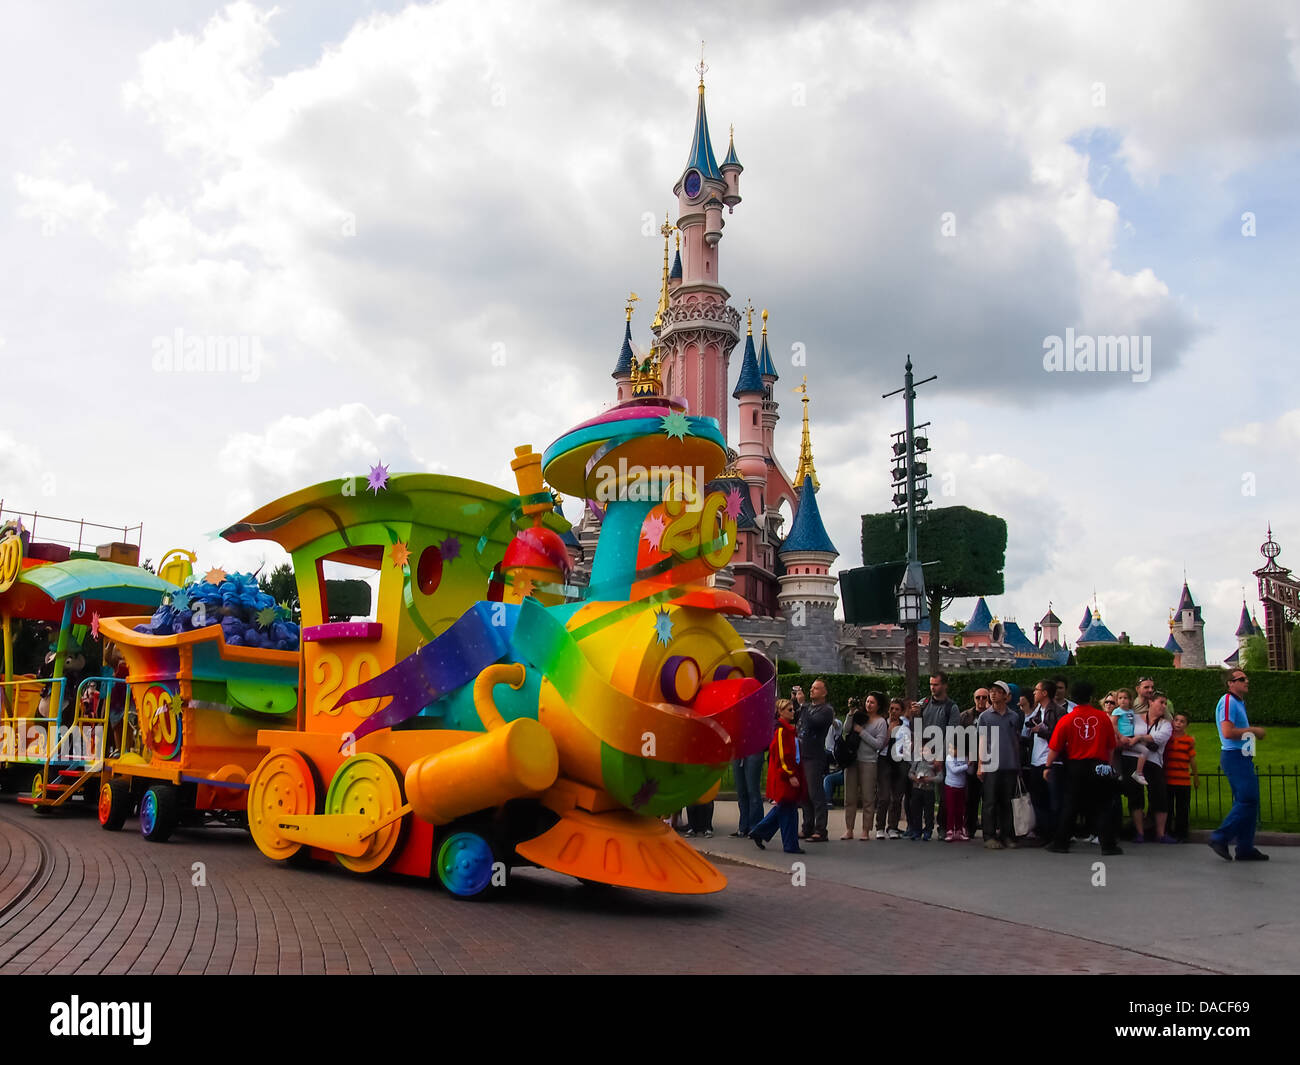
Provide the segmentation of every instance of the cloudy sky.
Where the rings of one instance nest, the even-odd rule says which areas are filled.
[[[857,515],[889,507],[888,434],[902,424],[901,401],[879,398],[900,384],[905,355],[940,380],[921,389],[920,417],[931,421],[936,500],[995,512],[1008,520],[1007,593],[990,605],[1030,627],[1051,600],[1070,630],[1094,594],[1111,629],[1163,644],[1184,571],[1206,615],[1209,658],[1226,655],[1268,520],[1291,561],[1300,562],[1300,501],[1293,490],[1300,425],[1294,378],[1300,153],[1300,16],[1289,2],[1213,3],[749,5],[515,4],[230,4],[139,0],[131,4],[19,2],[8,6],[0,59],[5,137],[0,142],[0,363],[4,368],[0,493],[6,507],[145,526],[145,554],[192,544],[205,564],[256,565],[264,553],[207,537],[265,500],[382,461],[395,470],[435,470],[511,485],[508,460],[515,443],[545,444],[607,403],[629,289],[653,301],[662,249],[650,220],[663,218],[690,145],[700,40],[706,43],[708,109],[719,158],[734,122],[744,201],[727,220],[720,273],[736,304],[766,305],[783,390],[808,373],[822,511],[844,567],[860,563]],[[1150,374],[1045,371],[1045,343],[1072,335],[1150,337]],[[243,338],[245,369],[223,373],[167,372],[169,353],[191,337]],[[787,393],[776,440],[789,469],[798,455],[798,401]]]

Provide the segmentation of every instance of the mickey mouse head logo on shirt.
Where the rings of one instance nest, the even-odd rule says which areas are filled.
[[[1074,727],[1079,734],[1082,740],[1091,740],[1094,736],[1096,732],[1096,722],[1089,718],[1080,718],[1076,716],[1074,722]]]

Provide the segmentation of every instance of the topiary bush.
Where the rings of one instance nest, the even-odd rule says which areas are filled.
[[[1174,656],[1172,651],[1151,645],[1100,644],[1076,649],[1076,659],[1079,665],[1092,666],[1120,666],[1128,668],[1174,668]]]

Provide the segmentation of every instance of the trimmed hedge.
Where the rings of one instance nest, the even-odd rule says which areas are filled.
[[[1069,686],[1082,677],[1092,681],[1098,692],[1098,700],[1108,690],[1124,687],[1134,690],[1138,676],[1151,676],[1159,690],[1168,694],[1173,712],[1186,712],[1192,721],[1212,721],[1216,704],[1225,691],[1226,670],[1216,669],[1133,668],[1125,666],[1073,666],[1050,669],[1019,669],[949,672],[949,695],[964,708],[974,705],[973,691],[1002,679],[1029,693],[1039,679],[1065,677]],[[1300,725],[1300,671],[1265,671],[1252,674],[1247,705],[1251,723],[1264,725],[1277,724]],[[779,694],[788,698],[791,687],[798,682],[807,691],[818,676],[827,684],[829,702],[842,709],[849,695],[862,696],[870,690],[880,690],[891,696],[904,694],[903,675],[810,674],[784,675],[778,677]],[[928,677],[923,666],[919,683],[920,698],[928,694]]]
[[[1074,654],[1079,665],[1094,667],[1103,666],[1120,666],[1128,668],[1173,668],[1174,656],[1172,651],[1152,645],[1099,644],[1078,648]]]

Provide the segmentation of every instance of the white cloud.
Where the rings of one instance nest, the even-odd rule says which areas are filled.
[[[44,235],[52,235],[62,231],[72,224],[83,226],[93,235],[102,236],[104,219],[116,206],[110,197],[98,189],[88,180],[70,182],[47,176],[35,176],[20,172],[14,175],[14,184],[19,198],[18,217],[40,221]]]

